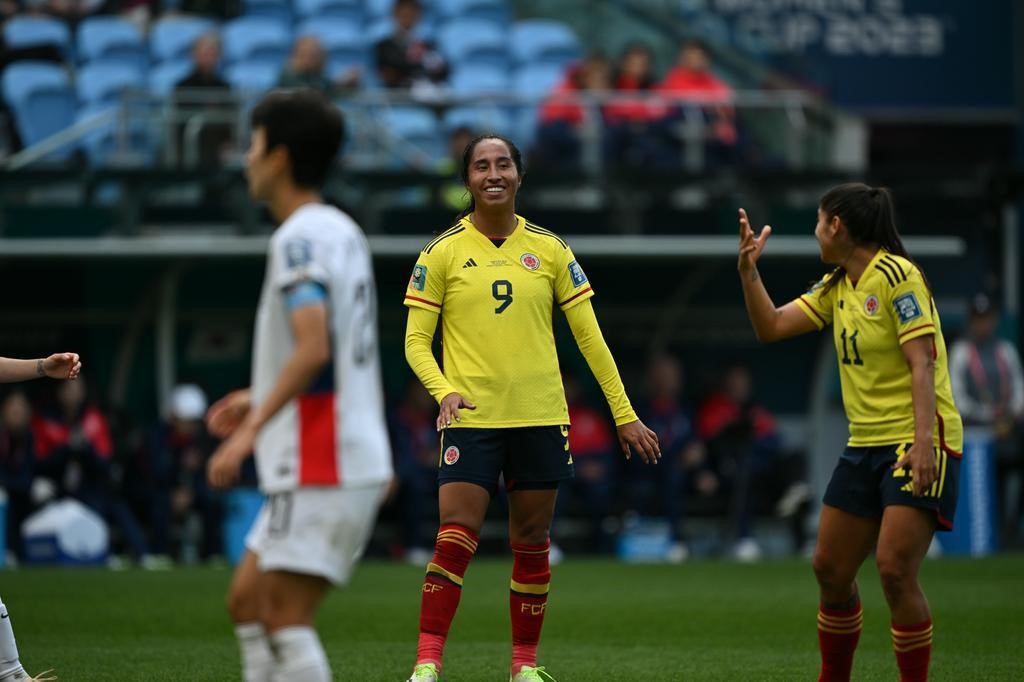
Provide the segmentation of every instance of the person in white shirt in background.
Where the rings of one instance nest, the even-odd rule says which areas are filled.
[[[996,459],[999,509],[999,521],[1002,525],[1002,547],[1012,548],[1020,541],[1019,532],[1024,510],[1024,376],[1018,351],[1014,344],[997,336],[998,312],[989,297],[979,293],[972,298],[966,334],[954,343],[949,353],[949,368],[954,399],[966,426],[986,429],[991,432]],[[1016,487],[1016,506],[1010,503]]]

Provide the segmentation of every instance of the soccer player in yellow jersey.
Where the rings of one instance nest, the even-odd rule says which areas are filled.
[[[936,530],[951,530],[956,504],[959,463],[962,447],[962,422],[953,401],[940,322],[927,280],[904,248],[896,228],[890,191],[854,183],[832,188],[820,200],[815,231],[823,261],[837,267],[802,296],[776,309],[755,267],[772,229],[767,226],[756,237],[742,208],[739,212],[740,241],[738,266],[747,310],[759,341],[775,341],[833,325],[844,405],[850,426],[850,437],[825,494],[813,567],[822,593],[817,625],[822,662],[819,681],[849,681],[853,656],[861,632],[862,612],[856,580],[857,570],[873,549],[891,616],[891,631],[901,682],[926,681],[932,642],[932,623],[928,603],[917,578],[920,566]]]
[[[462,159],[462,178],[473,200],[456,224],[423,247],[404,297],[409,310],[405,349],[410,366],[441,406],[436,427],[443,433],[439,464],[439,534],[423,585],[419,641],[412,682],[435,682],[439,676],[444,644],[459,601],[464,574],[476,549],[484,516],[501,475],[508,491],[510,542],[514,558],[510,594],[513,647],[510,679],[519,682],[543,680],[535,659],[550,583],[549,536],[558,482],[574,475],[568,440],[569,421],[553,334],[553,308],[557,305],[565,314],[578,345],[599,382],[612,410],[623,449],[653,464],[661,456],[656,435],[639,421],[626,395],[612,357],[600,331],[590,300],[594,293],[587,277],[563,239],[515,214],[515,198],[523,177],[521,154],[512,142],[489,134],[469,142]],[[431,347],[439,314],[442,319],[443,373],[433,355]]]

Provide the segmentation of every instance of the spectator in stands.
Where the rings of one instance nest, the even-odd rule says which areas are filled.
[[[604,112],[607,123],[606,152],[610,160],[636,167],[655,165],[662,167],[679,160],[666,152],[665,131],[662,121],[668,112],[662,103],[650,101],[650,96],[657,83],[653,65],[653,57],[649,47],[642,43],[633,43],[627,47],[622,56],[613,79],[615,99],[606,106]],[[642,96],[635,99],[624,99],[628,93],[636,93]]]
[[[115,474],[113,446],[107,418],[99,408],[87,400],[85,382],[81,378],[77,381],[61,382],[56,389],[56,404],[54,408],[33,418],[32,426],[38,453],[36,473],[53,481],[60,495],[75,498],[101,515],[120,532],[121,539],[136,561],[142,563],[149,557],[143,532],[126,502],[120,495]]]
[[[705,399],[698,412],[697,429],[699,436],[706,442],[711,463],[730,495],[730,515],[736,542],[733,551],[735,558],[745,561],[758,560],[763,553],[753,534],[753,517],[758,508],[770,502],[765,496],[774,497],[780,464],[780,441],[774,416],[754,401],[752,377],[747,367],[736,363],[725,371],[719,389]]]
[[[469,203],[470,197],[464,183],[459,175],[459,166],[465,149],[478,133],[466,126],[458,126],[449,133],[449,148],[447,157],[440,162],[438,170],[440,174],[450,176],[450,181],[442,185],[439,189],[439,203],[456,213],[461,212]]]
[[[233,147],[233,125],[229,118],[234,114],[234,103],[226,96],[230,91],[230,87],[220,74],[221,46],[219,37],[214,31],[197,38],[192,50],[193,71],[175,86],[175,101],[185,115],[201,115],[212,119],[203,124],[198,139],[198,153],[194,159],[200,167],[220,167],[225,156]],[[186,147],[193,142],[184,137],[188,128],[187,124],[182,129],[181,146],[182,162],[188,160],[191,153]]]
[[[195,384],[180,384],[172,391],[169,420],[160,424],[148,435],[142,452],[135,458],[129,489],[134,495],[136,508],[142,510],[149,522],[152,552],[161,556],[171,555],[174,535],[179,539],[179,556],[184,563],[192,563],[198,558],[207,559],[221,554],[221,535],[222,511],[221,498],[210,490],[206,480],[206,462],[214,447],[203,421],[207,405],[205,393]]]
[[[1012,546],[1019,542],[1019,529],[1024,513],[1024,490],[1019,489],[1024,482],[1024,387],[1024,376],[1018,351],[1012,343],[997,337],[998,315],[988,295],[978,294],[972,300],[966,336],[952,345],[949,355],[949,369],[954,398],[965,425],[989,430],[993,436],[997,467],[997,479],[1000,483],[999,502],[1004,546]],[[1013,479],[1017,480],[1017,505],[1012,505],[1008,495],[1015,488]]]
[[[700,40],[690,40],[681,47],[675,67],[668,72],[657,89],[661,92],[677,98],[693,100],[701,105],[707,128],[705,146],[709,162],[724,161],[732,158],[738,139],[734,110],[731,105],[732,88],[712,73],[707,47]],[[684,107],[668,117],[666,124],[679,129],[688,113]]]
[[[536,147],[531,159],[539,163],[551,166],[563,165],[578,166],[582,159],[583,139],[589,132],[586,128],[588,124],[599,126],[602,118],[602,104],[587,102],[587,95],[607,95],[611,90],[611,65],[603,55],[595,54],[589,56],[580,64],[570,67],[561,83],[557,85],[540,108]],[[592,127],[592,134],[597,135],[600,127]]]
[[[414,34],[422,16],[422,7],[419,0],[396,0],[393,10],[393,15],[396,28],[395,33],[377,43],[375,47],[376,63],[381,82],[385,87],[395,89],[409,89],[414,96],[432,97],[448,79],[449,66],[431,42],[420,39]]]
[[[713,474],[707,467],[704,446],[696,437],[690,411],[683,399],[683,368],[678,359],[670,354],[655,354],[648,363],[645,400],[636,409],[642,421],[655,431],[662,446],[663,457],[658,471],[647,471],[632,462],[628,465],[631,497],[655,501],[660,512],[669,524],[672,544],[667,558],[674,562],[685,561],[690,555],[682,525],[687,493],[695,488],[703,494],[713,494],[717,489],[717,482]]]
[[[312,35],[303,35],[296,40],[289,60],[278,81],[278,86],[285,88],[298,88],[305,87],[320,91],[330,96],[337,96],[354,88],[359,84],[360,76],[358,68],[353,67],[333,80],[325,74],[326,53],[318,38]]]
[[[562,483],[557,500],[557,518],[563,518],[569,513],[581,511],[589,526],[587,550],[596,553],[610,553],[613,549],[613,540],[606,523],[611,511],[620,459],[616,434],[606,411],[597,409],[587,398],[581,385],[573,375],[564,373],[563,382],[571,426],[569,433],[569,446],[575,469],[575,477]],[[556,522],[554,535],[558,535]]]
[[[432,530],[436,523],[437,474],[440,442],[436,427],[437,403],[418,380],[413,379],[408,384],[402,400],[391,412],[389,419],[394,462],[396,488],[391,496],[392,504],[397,508],[402,530],[402,542],[405,560],[414,565],[425,565],[433,554],[430,548],[431,536],[424,534],[424,522],[431,518],[433,522],[426,526]]]
[[[7,546],[16,556],[21,557],[23,550],[21,525],[33,510],[33,472],[36,455],[35,441],[31,429],[31,406],[25,394],[18,390],[13,390],[6,395],[0,403],[0,490],[6,491],[8,504],[6,524]],[[0,553],[6,550],[1,546]]]

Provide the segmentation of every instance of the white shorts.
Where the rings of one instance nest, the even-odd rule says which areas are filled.
[[[301,488],[294,491],[270,494],[264,502],[246,538],[246,548],[255,554],[261,571],[278,570],[323,577],[336,585],[346,584],[372,533],[378,509],[384,497],[386,485],[382,483],[350,488]]]

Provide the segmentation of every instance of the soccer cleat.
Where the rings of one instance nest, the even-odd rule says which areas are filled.
[[[437,682],[439,679],[439,674],[436,665],[431,663],[416,665],[412,674],[406,682]]]
[[[50,673],[54,671],[51,669],[38,674],[36,676],[27,678],[25,682],[54,682],[58,679],[55,675],[50,677]]]
[[[510,682],[556,682],[555,678],[545,671],[543,666],[537,667],[523,666],[515,676],[510,676]]]

